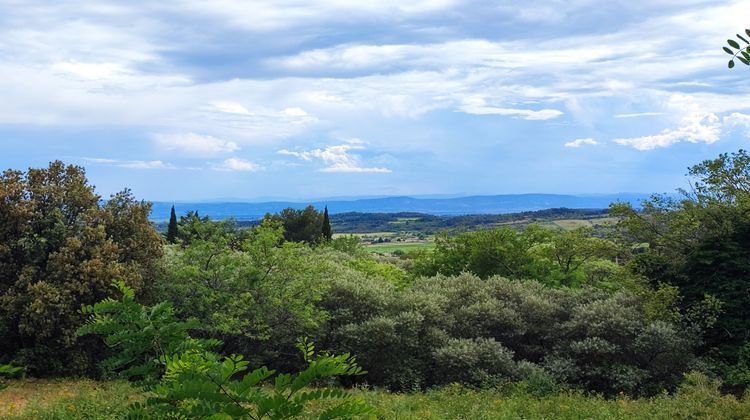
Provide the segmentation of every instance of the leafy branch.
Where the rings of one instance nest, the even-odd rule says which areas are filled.
[[[79,335],[96,334],[105,336],[104,342],[119,352],[107,361],[106,365],[131,379],[137,379],[149,393],[145,402],[132,404],[128,418],[212,418],[285,419],[300,416],[309,402],[320,400],[332,400],[330,407],[319,415],[320,419],[336,419],[373,416],[375,412],[373,408],[340,389],[315,388],[315,384],[323,379],[341,376],[361,375],[365,373],[357,364],[355,358],[348,354],[339,355],[317,354],[313,344],[304,339],[298,346],[308,367],[295,374],[280,374],[263,366],[237,378],[248,370],[249,363],[240,355],[223,356],[208,350],[219,343],[215,340],[197,340],[190,338],[187,331],[192,324],[176,321],[169,303],[161,303],[149,308],[135,302],[133,291],[121,283],[116,283],[123,296],[119,301],[108,299],[91,306],[84,307],[83,312],[90,315],[89,321],[77,331]],[[273,384],[263,384],[273,378]]]
[[[724,46],[723,49],[727,54],[732,55],[732,59],[728,61],[728,66],[731,70],[735,65],[735,59],[750,67],[750,40],[750,29],[745,29],[746,36],[739,34],[735,36],[747,46],[743,48],[737,40],[731,39],[726,40],[729,46],[730,47]]]

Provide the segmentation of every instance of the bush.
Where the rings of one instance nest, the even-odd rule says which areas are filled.
[[[498,383],[503,379],[508,380],[515,377],[519,371],[513,358],[513,352],[491,338],[475,338],[473,339],[451,339],[443,346],[435,350],[432,356],[435,363],[435,378],[445,384],[454,382],[472,385],[488,387]]]
[[[331,311],[325,345],[337,351],[357,353],[362,363],[370,372],[365,378],[371,385],[383,385],[393,389],[425,388],[454,381],[475,386],[492,383],[505,378],[565,384],[613,395],[622,391],[634,395],[653,395],[664,389],[673,390],[693,361],[697,338],[679,324],[650,319],[646,309],[648,296],[622,291],[613,294],[590,288],[576,289],[551,289],[535,282],[521,282],[495,277],[484,280],[469,274],[453,277],[436,277],[417,280],[412,287],[402,290],[382,286],[382,282],[365,278],[355,282],[336,282],[322,298],[320,305]]]
[[[401,288],[409,285],[413,280],[412,276],[405,271],[392,264],[379,262],[369,258],[363,257],[346,261],[345,265],[354,269],[370,277],[380,278],[391,283],[395,286]]]

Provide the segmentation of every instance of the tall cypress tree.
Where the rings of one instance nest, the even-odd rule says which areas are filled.
[[[169,243],[175,243],[177,239],[178,232],[177,220],[174,205],[171,209],[170,218],[166,238]]]
[[[326,205],[323,216],[322,231],[323,239],[326,240],[331,240],[332,238],[332,230],[329,217],[328,211]]]

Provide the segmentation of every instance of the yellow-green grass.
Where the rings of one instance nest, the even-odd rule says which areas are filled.
[[[420,393],[399,394],[384,391],[359,389],[351,392],[376,408],[379,419],[612,419],[750,419],[750,394],[740,399],[730,395],[721,395],[715,385],[704,379],[684,387],[674,395],[663,395],[645,399],[633,399],[623,396],[611,399],[570,391],[544,397],[534,397],[521,387],[511,387],[505,390],[472,390],[456,386]],[[142,398],[138,390],[122,382],[96,382],[85,380],[47,381],[23,381],[10,381],[10,388],[0,392],[1,418],[20,419],[95,419],[121,418],[130,403]],[[309,405],[304,419],[314,419],[328,405],[320,402]]]
[[[7,388],[0,391],[0,418],[5,419],[117,419],[122,418],[128,405],[142,399],[140,391],[123,381],[61,380],[40,380],[26,379],[5,381]]]
[[[593,227],[599,225],[605,225],[612,224],[616,223],[618,219],[613,217],[602,217],[604,218],[584,219],[564,219],[551,221],[550,223],[556,226],[565,230],[572,230],[580,228],[589,227]]]

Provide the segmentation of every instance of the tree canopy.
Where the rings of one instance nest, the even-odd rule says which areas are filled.
[[[138,291],[152,283],[156,272],[155,266],[162,253],[162,240],[148,220],[150,204],[136,201],[127,190],[113,196],[105,204],[88,183],[84,169],[57,161],[42,169],[30,169],[26,172],[7,170],[0,175],[0,337],[0,352],[37,374],[80,373],[94,366],[90,360],[94,349],[75,339],[74,331],[83,319],[79,311],[82,304],[90,304],[110,295],[113,291],[112,282],[119,278]]]

